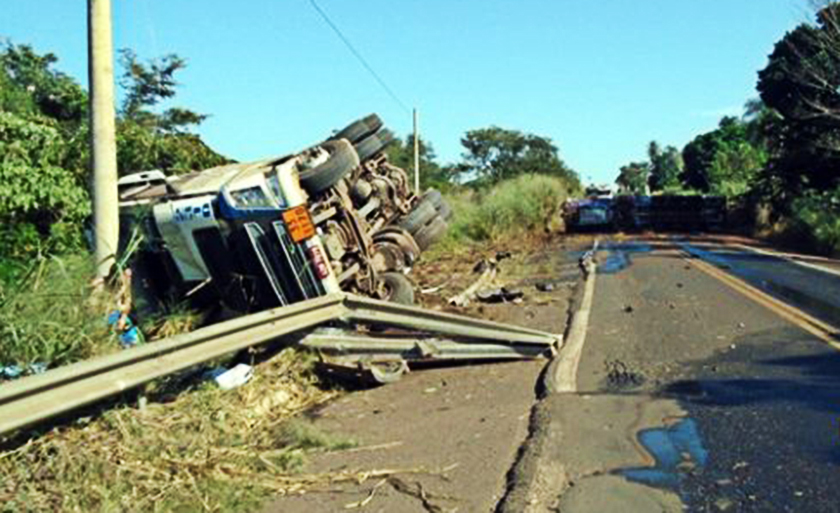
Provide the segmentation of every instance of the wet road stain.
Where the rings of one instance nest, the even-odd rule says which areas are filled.
[[[661,396],[678,400],[702,436],[702,446],[708,455],[703,465],[683,464],[682,471],[659,474],[649,472],[627,477],[652,486],[672,488],[681,496],[688,511],[839,511],[837,497],[840,486],[840,352],[829,350],[794,328],[777,328],[738,337],[730,349],[703,360],[687,364],[682,378],[663,385],[659,392]],[[669,462],[673,468],[674,456],[671,450]],[[663,466],[658,456],[656,470]]]
[[[638,242],[629,242],[617,243],[609,242],[601,245],[601,250],[608,251],[605,260],[599,264],[597,272],[600,274],[615,274],[629,267],[632,264],[631,255],[635,253],[648,253],[652,251],[652,245]]]
[[[639,442],[655,461],[654,467],[642,467],[621,469],[616,472],[628,480],[656,487],[677,490],[686,473],[705,466],[708,459],[708,452],[703,446],[696,421],[690,418],[685,418],[672,425],[656,428],[646,429],[639,432],[638,437]]]

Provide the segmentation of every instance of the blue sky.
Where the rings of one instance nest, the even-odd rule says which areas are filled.
[[[805,0],[316,0],[406,106],[419,108],[422,135],[432,142],[442,162],[457,161],[461,152],[459,139],[467,130],[494,125],[550,136],[559,147],[562,158],[587,181],[612,182],[621,164],[644,158],[648,140],[681,147],[691,138],[714,127],[721,115],[739,113],[744,102],[755,95],[756,72],[764,66],[774,43],[788,31],[811,17]],[[295,151],[323,139],[333,129],[370,112],[377,112],[401,136],[411,130],[411,114],[393,100],[359,64],[306,0],[193,1],[181,0],[113,0],[115,48],[131,47],[144,59],[175,52],[188,60],[176,104],[213,115],[198,130],[208,143],[222,153],[241,161]],[[4,1],[0,35],[59,55],[59,68],[86,84],[86,2],[61,0]]]

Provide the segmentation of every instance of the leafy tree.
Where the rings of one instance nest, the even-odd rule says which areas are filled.
[[[615,182],[620,188],[622,192],[626,192],[634,194],[644,194],[648,180],[649,170],[649,164],[646,162],[632,162],[620,168],[620,172]]]
[[[87,118],[87,94],[74,79],[51,68],[59,60],[52,52],[40,56],[29,45],[14,45],[7,42],[0,57],[0,66],[2,70],[0,84],[4,86],[0,95],[4,99],[2,107],[4,111],[30,115],[36,113],[63,122],[69,122],[75,125],[82,123]],[[21,101],[20,106],[10,105],[10,100]]]
[[[651,141],[648,148],[648,152],[650,171],[648,180],[651,191],[658,191],[679,186],[679,178],[683,170],[683,163],[682,156],[679,150],[672,146],[667,146],[663,151],[656,141]]]
[[[765,68],[760,71],[757,88],[764,104],[778,115],[774,125],[771,156],[765,179],[777,182],[779,195],[789,197],[781,203],[789,203],[790,199],[805,188],[830,189],[840,180],[840,92],[840,4],[831,1],[817,13],[816,24],[803,24],[787,34],[776,44]]]
[[[540,174],[561,177],[575,187],[579,187],[578,175],[559,158],[558,149],[549,138],[493,126],[492,127],[468,131],[460,141],[466,150],[463,156],[463,162],[454,171],[465,178],[475,180],[477,184],[494,184],[500,181],[525,174]]]
[[[63,251],[80,248],[83,221],[90,215],[90,200],[88,194],[89,145],[88,98],[84,89],[70,77],[53,68],[58,59],[52,54],[39,55],[30,46],[6,44],[0,52],[0,259],[23,258],[35,251]],[[128,85],[126,109],[121,109],[117,124],[118,166],[122,172],[156,168],[178,170],[207,168],[227,161],[204,144],[199,137],[187,130],[206,117],[181,108],[171,108],[158,115],[152,109],[162,101],[175,95],[173,73],[184,65],[182,60],[171,56],[147,66],[133,61],[130,73],[135,78]]]
[[[62,135],[55,122],[45,119],[41,122],[25,119],[10,113],[0,112],[0,255],[16,257],[21,257],[30,252],[41,250],[45,240],[49,239],[53,250],[64,250],[76,247],[81,243],[81,223],[90,213],[90,202],[85,189],[79,185],[77,175],[61,166],[66,156]]]
[[[421,137],[418,141],[420,176],[420,185],[423,190],[430,187],[444,190],[452,186],[452,171],[450,167],[441,167],[436,161],[437,157],[431,144]],[[390,162],[408,172],[410,181],[413,185],[414,155],[414,134],[409,134],[404,141],[398,139],[388,147],[386,151]]]

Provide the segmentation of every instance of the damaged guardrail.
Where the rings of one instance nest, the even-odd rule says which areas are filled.
[[[23,428],[137,387],[156,379],[249,347],[273,341],[297,333],[301,335],[325,324],[367,324],[379,329],[397,328],[412,333],[437,333],[452,340],[445,341],[428,340],[425,347],[464,354],[474,353],[472,359],[499,358],[530,358],[553,353],[562,341],[561,336],[520,327],[365,298],[345,293],[337,293],[283,307],[265,311],[206,327],[191,333],[62,367],[0,386],[0,434]],[[373,353],[405,356],[405,340],[382,337]],[[370,359],[363,351],[355,358],[345,353],[342,361],[345,366],[360,365]],[[317,344],[310,339],[310,347],[327,352],[325,341]],[[379,382],[389,382],[389,378],[376,373]],[[380,346],[389,343],[394,346],[385,351]],[[506,345],[512,348],[504,356],[502,348]],[[455,346],[464,346],[460,350],[453,352]]]

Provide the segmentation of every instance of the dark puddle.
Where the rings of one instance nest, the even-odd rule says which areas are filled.
[[[623,242],[621,243],[606,243],[602,245],[600,249],[607,251],[607,255],[605,259],[598,267],[598,273],[603,274],[615,274],[629,267],[632,263],[631,254],[638,253],[647,253],[653,250],[650,244],[638,242]]]
[[[620,469],[615,472],[631,481],[655,487],[676,490],[689,472],[705,466],[708,459],[708,453],[703,446],[698,428],[694,419],[686,418],[672,425],[642,430],[637,436],[640,443],[655,461],[655,466]]]

